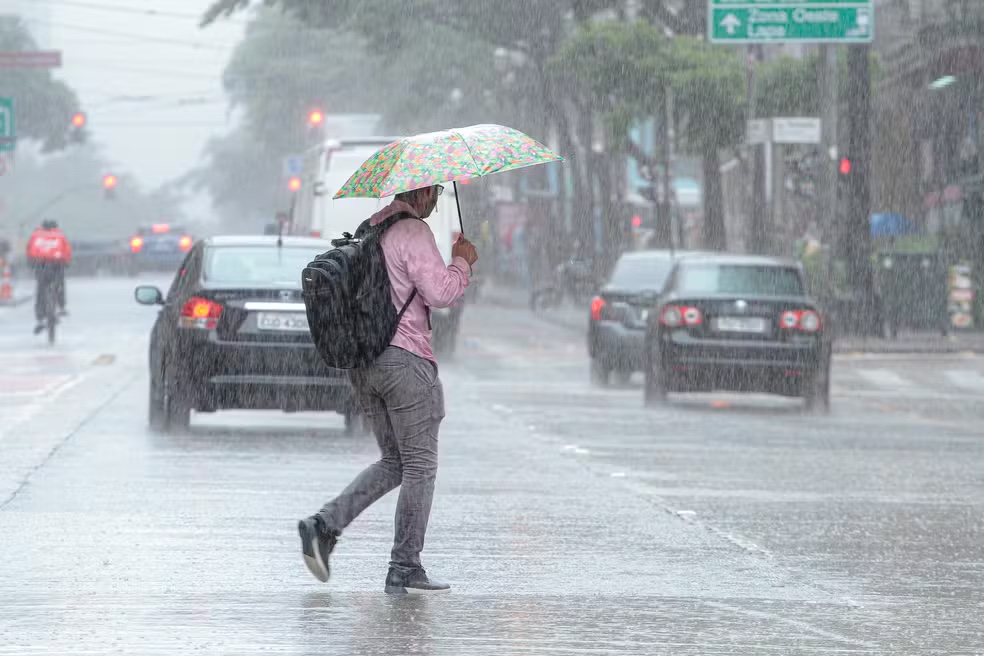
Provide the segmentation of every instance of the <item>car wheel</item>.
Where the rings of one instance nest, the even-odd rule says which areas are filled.
[[[152,431],[159,432],[164,432],[168,429],[165,402],[165,396],[160,384],[152,376],[150,384],[148,412],[148,423]]]
[[[610,376],[610,369],[597,358],[592,358],[590,362],[590,380],[593,385],[599,387],[608,387]]]
[[[830,410],[830,360],[828,359],[814,375],[807,383],[804,398],[804,403],[807,411],[816,412],[827,414]]]
[[[665,374],[661,363],[650,355],[647,360],[644,377],[644,402],[646,406],[652,407],[664,404],[667,399],[667,390]]]
[[[192,406],[190,399],[194,398],[193,393],[188,389],[186,384],[181,386],[167,374],[167,369],[165,364],[164,381],[164,387],[165,393],[164,402],[165,429],[169,432],[184,432],[189,429]]]

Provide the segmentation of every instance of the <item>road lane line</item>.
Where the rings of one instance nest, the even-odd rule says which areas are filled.
[[[976,391],[984,391],[984,374],[970,370],[947,370],[944,375],[953,384],[959,387]]]

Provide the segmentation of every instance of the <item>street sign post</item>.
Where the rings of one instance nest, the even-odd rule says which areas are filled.
[[[6,68],[33,69],[48,69],[61,67],[62,63],[62,53],[59,51],[0,51],[0,69]]]
[[[0,97],[0,152],[10,152],[16,150],[16,120],[14,108],[14,102],[12,98]]]
[[[777,117],[772,120],[773,126],[773,133],[772,142],[780,144],[819,144],[821,139],[821,122],[819,118],[807,117]]]
[[[299,155],[289,155],[283,158],[283,177],[287,179],[300,176],[303,169],[303,157]]]
[[[746,143],[749,145],[758,145],[767,143],[771,141],[771,132],[772,128],[770,119],[753,119],[748,121],[746,136]]]
[[[874,35],[874,0],[708,0],[708,39],[714,43],[729,43],[733,44],[806,42],[815,43],[870,43]]]

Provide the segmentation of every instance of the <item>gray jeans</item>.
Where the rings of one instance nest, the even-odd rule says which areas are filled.
[[[337,498],[325,505],[319,513],[329,528],[341,531],[368,507],[395,488],[401,486],[395,518],[395,536],[390,566],[409,571],[421,566],[420,559],[432,504],[438,461],[438,430],[445,413],[443,391],[435,364],[396,347],[388,347],[372,366],[351,372],[351,379],[360,403],[376,437],[381,453],[380,460],[366,468]]]

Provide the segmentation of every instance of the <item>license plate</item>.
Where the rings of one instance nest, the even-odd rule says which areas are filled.
[[[720,317],[715,320],[715,330],[719,332],[754,333],[766,333],[769,329],[769,323],[766,319],[754,317]]]
[[[262,312],[257,314],[257,326],[259,330],[283,331],[296,332],[308,332],[309,329],[306,314],[293,312]]]

